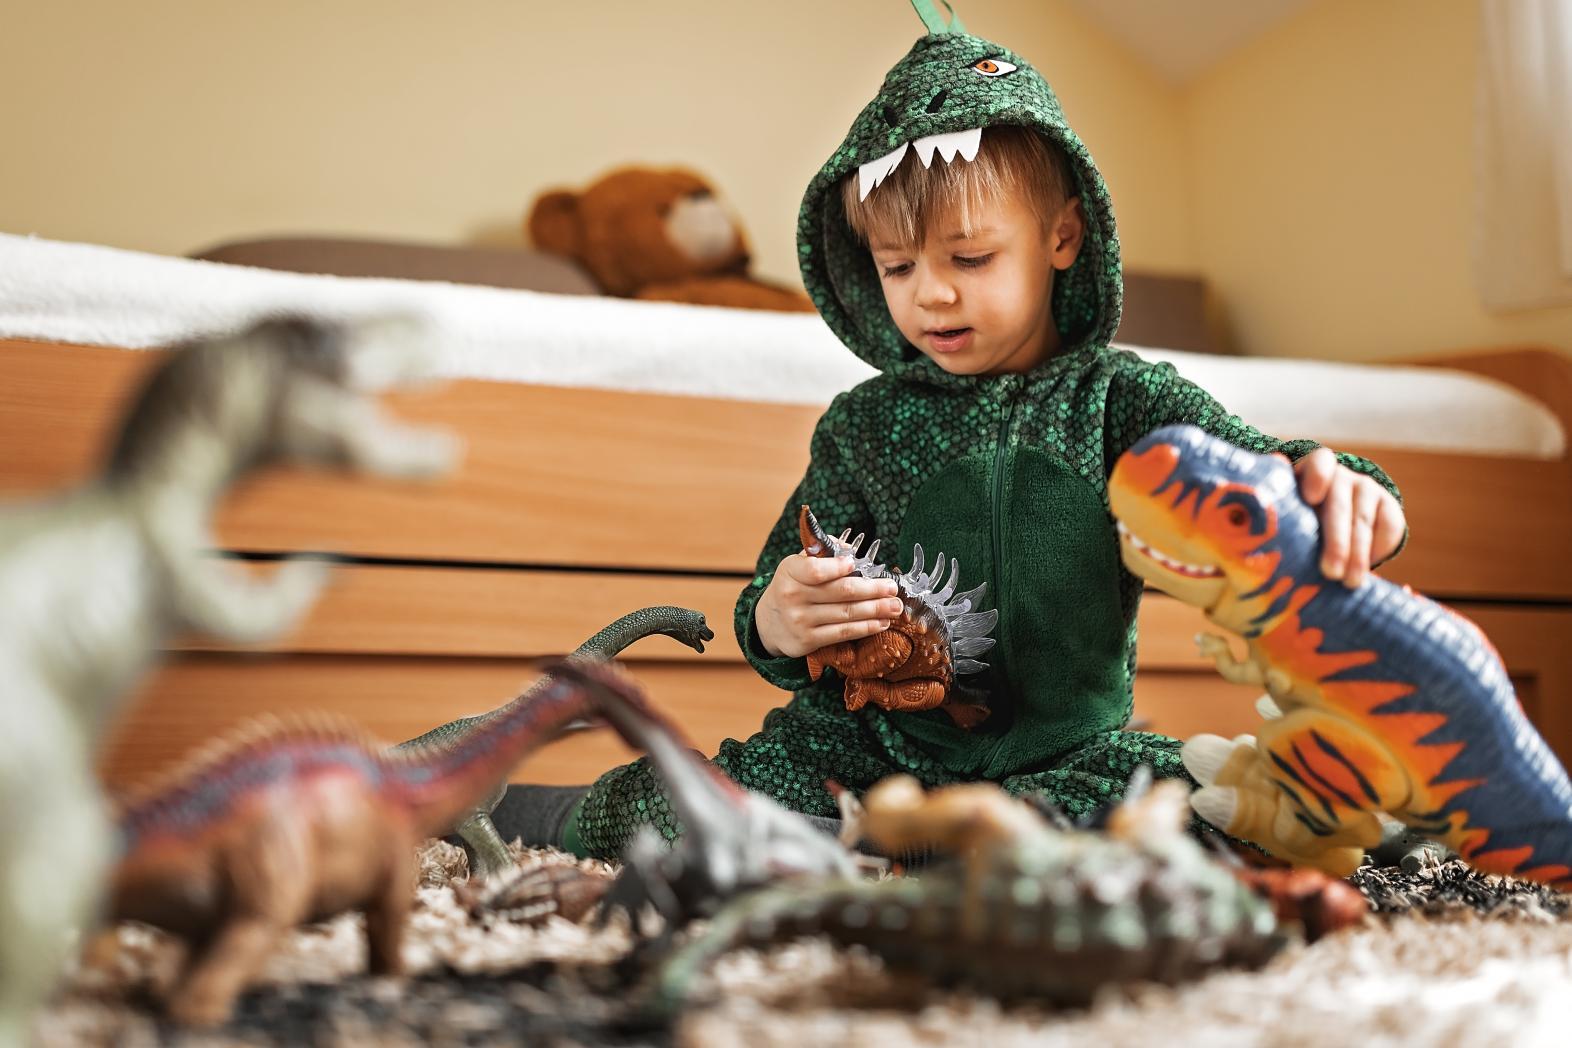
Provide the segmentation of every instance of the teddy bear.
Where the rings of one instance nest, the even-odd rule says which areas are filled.
[[[749,253],[742,231],[704,179],[689,170],[624,167],[613,170],[579,192],[565,189],[547,190],[536,199],[524,223],[528,237],[540,250],[568,257],[583,266],[606,293],[622,297],[768,310],[813,311],[813,304],[803,292],[748,276]]]

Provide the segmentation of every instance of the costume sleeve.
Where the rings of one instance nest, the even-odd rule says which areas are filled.
[[[1189,423],[1235,445],[1260,453],[1281,452],[1294,462],[1321,445],[1314,440],[1281,440],[1260,432],[1223,408],[1207,391],[1179,375],[1172,364],[1138,361],[1116,372],[1108,393],[1105,434],[1107,463],[1110,469],[1119,456],[1146,434],[1165,425]],[[1338,451],[1335,458],[1345,467],[1376,480],[1402,504],[1402,494],[1392,480],[1374,461]],[[1408,535],[1406,531],[1388,560],[1406,545]]]
[[[754,609],[782,559],[801,550],[797,520],[800,506],[807,504],[826,529],[834,535],[849,527],[855,533],[873,534],[873,522],[854,471],[847,466],[837,435],[844,413],[838,410],[843,401],[837,397],[818,422],[810,442],[810,461],[804,477],[787,501],[757,561],[756,574],[740,594],[736,607],[735,626],[738,642],[747,659],[766,680],[779,687],[795,690],[811,685],[805,657],[771,657],[764,648],[754,625]]]

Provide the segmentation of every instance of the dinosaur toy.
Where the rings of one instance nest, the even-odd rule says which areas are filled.
[[[637,640],[653,634],[667,635],[702,653],[706,642],[715,637],[701,612],[673,606],[646,607],[623,616],[584,642],[569,658],[578,661],[591,660],[608,661]],[[472,875],[486,879],[513,865],[510,853],[490,817],[506,792],[506,772],[493,790],[451,829],[469,846]],[[532,701],[535,692],[549,685],[549,678],[543,678],[519,696],[490,713],[454,720],[404,743],[399,748],[421,747],[456,739],[469,731],[481,729],[492,720],[505,715],[515,706]]]
[[[388,975],[400,971],[400,945],[413,895],[418,841],[445,830],[478,802],[514,764],[579,720],[603,717],[609,705],[645,709],[646,697],[629,679],[604,673],[588,663],[549,666],[545,685],[478,726],[449,739],[393,749],[337,717],[265,719],[249,724],[118,803],[120,854],[112,876],[111,919],[142,921],[185,939],[193,952],[168,1002],[171,1017],[194,1026],[222,1022],[285,930],[356,908],[365,911],[370,971]]]
[[[703,930],[672,953],[653,973],[640,1005],[656,1016],[670,1016],[691,1001],[694,981],[711,962],[729,950],[816,934],[868,948],[895,971],[917,973],[941,983],[959,983],[1005,999],[1034,997],[1061,1004],[1085,1004],[1101,986],[1138,980],[1178,983],[1220,966],[1261,964],[1284,944],[1269,905],[1183,831],[1187,818],[1183,785],[1166,780],[1110,817],[1107,832],[1055,830],[1026,804],[988,783],[966,783],[925,792],[910,776],[894,776],[875,785],[864,797],[863,836],[888,852],[934,846],[965,859],[931,866],[920,875],[871,881],[829,877],[787,882],[743,895],[721,909]]]
[[[804,552],[817,557],[852,556],[854,573],[865,578],[894,578],[904,609],[886,630],[860,640],[833,644],[807,655],[810,678],[817,681],[827,666],[845,677],[845,703],[848,710],[858,710],[871,701],[880,709],[911,711],[941,708],[961,727],[972,728],[989,715],[985,704],[953,689],[957,675],[981,672],[987,665],[974,659],[996,643],[988,634],[997,622],[998,611],[975,612],[987,587],[985,583],[963,593],[955,593],[961,565],[952,559],[949,578],[939,590],[934,587],[944,577],[945,555],[940,552],[931,572],[924,573],[924,553],[920,544],[914,546],[911,569],[904,573],[876,561],[880,539],[875,539],[863,554],[863,534],[851,539],[849,530],[834,539],[825,532],[806,504],[799,511],[799,532]]]
[[[636,833],[623,852],[623,866],[604,902],[601,920],[620,910],[635,918],[651,906],[663,920],[659,935],[646,947],[658,953],[668,946],[674,933],[694,919],[710,915],[736,895],[782,879],[811,875],[852,876],[859,866],[851,851],[823,827],[835,820],[814,821],[785,808],[769,798],[740,787],[697,753],[680,728],[648,703],[617,702],[614,694],[601,695],[596,707],[628,746],[644,751],[664,781],[668,801],[682,828],[675,841],[668,841],[647,824]],[[585,681],[594,696],[617,667],[606,663],[606,675]]]
[[[1551,750],[1524,715],[1500,659],[1475,624],[1406,588],[1373,576],[1355,589],[1325,579],[1319,571],[1319,526],[1314,512],[1300,499],[1288,460],[1241,450],[1190,426],[1168,426],[1145,436],[1118,460],[1108,488],[1126,566],[1150,584],[1204,611],[1211,622],[1246,639],[1247,655],[1238,660],[1222,635],[1203,635],[1197,641],[1227,681],[1263,685],[1282,715],[1265,721],[1257,737],[1196,736],[1183,746],[1184,764],[1204,786],[1192,796],[1192,807],[1208,822],[1290,861],[1346,877],[1382,838],[1380,811],[1446,844],[1479,869],[1572,887],[1572,784]]]
[[[0,707],[0,1048],[25,1042],[29,1014],[50,989],[68,948],[67,930],[87,919],[100,889],[112,836],[93,771],[94,750],[113,718],[116,700],[155,659],[163,641],[177,631],[193,630],[237,642],[265,640],[289,628],[313,602],[326,581],[327,564],[306,558],[287,561],[269,578],[258,581],[212,553],[209,514],[224,491],[245,473],[274,462],[344,466],[387,477],[425,477],[444,471],[455,459],[456,444],[443,434],[396,425],[379,416],[371,392],[423,376],[431,362],[415,331],[402,324],[329,325],[301,320],[269,320],[237,335],[192,343],[170,353],[131,404],[100,476],[71,492],[0,506],[0,673],[6,684]]]

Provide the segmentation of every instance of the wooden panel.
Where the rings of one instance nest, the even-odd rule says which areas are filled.
[[[1378,462],[1393,477],[1402,491],[1411,534],[1407,549],[1381,569],[1382,576],[1441,598],[1491,597],[1572,600],[1572,559],[1563,554],[1567,534],[1572,534],[1572,466],[1565,461],[1551,462],[1484,456],[1443,455],[1395,449],[1344,447]]]
[[[130,700],[126,714],[107,743],[100,765],[110,785],[125,785],[174,760],[237,722],[266,713],[327,709],[348,716],[389,742],[408,739],[449,720],[494,708],[527,686],[538,674],[528,660],[411,658],[194,653],[177,656],[152,675]],[[625,663],[662,706],[673,714],[701,750],[712,754],[723,737],[746,737],[757,731],[766,712],[789,697],[766,683],[745,663],[681,664],[634,661]],[[528,757],[513,774],[518,781],[559,784],[584,783],[634,756],[608,731],[593,731],[571,736]]]
[[[325,550],[375,557],[635,568],[702,569],[751,573],[759,548],[807,462],[808,439],[820,409],[751,402],[458,380],[437,390],[388,396],[389,411],[410,421],[444,425],[467,440],[466,460],[456,475],[433,485],[405,484],[278,470],[249,482],[224,505],[218,520],[219,539],[229,548],[258,551]],[[0,395],[0,494],[56,488],[89,473],[118,413],[118,404],[159,356],[153,352],[1,341],[7,383]]]
[[[469,440],[468,458],[458,476],[430,488],[279,471],[257,479],[227,502],[219,518],[220,539],[231,548],[266,551],[324,549],[370,557],[503,563],[544,567],[580,565],[751,573],[758,548],[805,465],[807,440],[819,408],[467,381],[432,392],[390,398],[395,410],[408,418],[447,425]],[[1415,540],[1384,574],[1438,596],[1572,600],[1572,559],[1560,556],[1560,543],[1572,530],[1572,477],[1567,463],[1351,447],[1383,464],[1403,486]],[[8,382],[0,394],[0,494],[56,487],[88,472],[121,396],[157,355],[112,349],[1,342]],[[1567,368],[1531,353],[1495,355],[1497,371],[1513,360],[1535,362],[1522,380],[1556,388]]]
[[[747,579],[623,573],[343,565],[335,570],[332,584],[297,630],[273,643],[241,649],[200,637],[181,638],[171,646],[177,650],[267,650],[300,653],[534,657],[567,653],[614,619],[642,606],[671,604],[702,611],[716,636],[702,655],[673,640],[653,637],[632,650],[644,661],[742,661],[733,629],[734,605]],[[271,566],[255,565],[264,574]]]
[[[177,654],[140,689],[105,753],[105,773],[117,783],[145,774],[241,719],[264,712],[326,708],[354,718],[380,736],[394,740],[411,737],[443,721],[495,707],[534,679],[533,663],[523,658],[468,657],[464,658],[192,652]],[[1194,651],[1193,635],[1206,626],[1198,611],[1156,594],[1142,602],[1141,659],[1136,686],[1136,716],[1148,729],[1184,738],[1201,731],[1228,736],[1254,730],[1259,721],[1252,705],[1261,689],[1226,684]],[[643,657],[680,651],[675,644],[648,641],[633,650],[639,657],[629,664],[659,702],[668,707],[707,754],[725,737],[744,738],[759,729],[764,713],[787,697],[762,681],[739,656],[718,650],[694,658],[659,661]],[[1461,610],[1481,625],[1501,652],[1528,713],[1564,761],[1572,761],[1572,713],[1565,698],[1572,690],[1572,609],[1462,605]],[[630,756],[613,738],[596,733],[566,740],[532,757],[516,773],[523,780],[561,783],[587,781]]]

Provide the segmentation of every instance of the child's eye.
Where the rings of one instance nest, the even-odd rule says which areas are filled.
[[[994,257],[993,252],[978,256],[954,256],[954,262],[963,268],[979,268],[988,264]]]
[[[881,267],[883,277],[888,278],[896,277],[906,274],[911,268],[911,263],[899,263]]]

